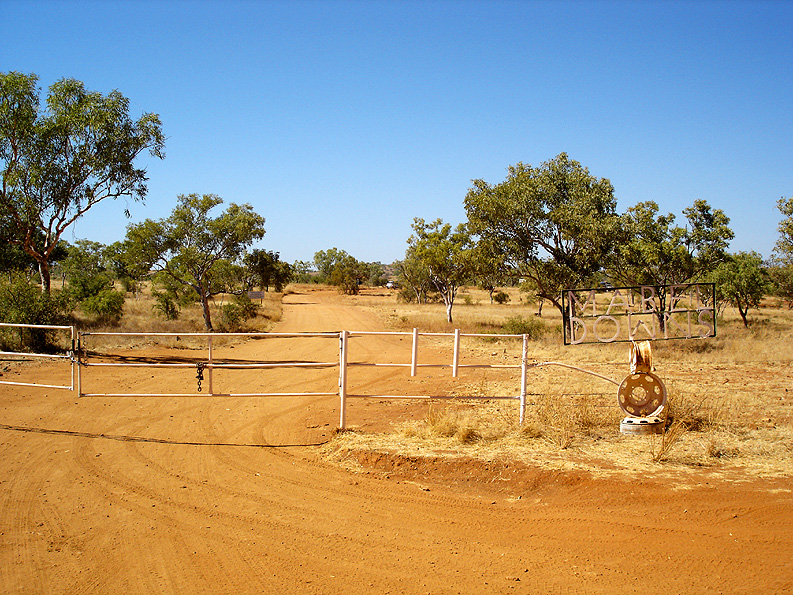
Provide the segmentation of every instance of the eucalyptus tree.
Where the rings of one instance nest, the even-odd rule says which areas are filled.
[[[537,167],[521,163],[509,167],[506,180],[493,185],[480,179],[474,179],[465,199],[470,231],[496,248],[503,256],[506,264],[513,268],[519,276],[532,282],[539,298],[549,300],[564,314],[561,296],[562,290],[592,284],[613,250],[619,222],[612,183],[606,178],[597,178],[578,162],[563,153]]]
[[[50,86],[45,108],[41,104],[36,75],[10,72],[0,74],[0,214],[5,224],[7,239],[36,261],[44,292],[50,291],[50,264],[63,232],[99,202],[124,196],[141,201],[147,193],[146,170],[135,165],[136,158],[147,149],[153,157],[163,158],[164,140],[159,116],[147,112],[135,121],[129,116],[129,100],[117,91],[103,94],[86,90],[83,82],[65,78]]]
[[[788,264],[793,265],[793,197],[788,198],[780,198],[777,202],[778,209],[783,216],[783,218],[778,225],[779,237],[775,245],[775,253],[779,259]]]
[[[125,242],[128,258],[142,264],[152,272],[167,276],[177,283],[193,290],[202,304],[205,328],[211,332],[212,326],[209,302],[212,297],[229,289],[229,281],[236,272],[236,265],[250,245],[265,235],[265,219],[254,212],[250,204],[239,205],[232,203],[217,217],[211,217],[210,212],[224,202],[215,194],[190,194],[178,196],[177,205],[169,217],[157,221],[148,219],[141,223],[128,226]]]
[[[354,295],[359,293],[360,286],[369,276],[369,267],[366,263],[359,261],[345,251],[334,247],[329,249],[316,252],[314,256],[314,263],[321,276],[322,281],[335,286],[343,293]]]
[[[494,300],[494,293],[497,288],[506,285],[514,276],[514,272],[507,263],[504,255],[489,241],[481,239],[474,245],[473,260],[474,275],[477,285],[482,289],[488,291],[491,304]]]
[[[714,270],[710,278],[716,285],[716,300],[733,305],[738,311],[745,327],[748,327],[748,311],[753,308],[758,308],[763,298],[770,287],[770,282],[767,271],[764,269],[762,256],[755,252],[741,252],[728,256],[725,261]]]
[[[473,242],[465,224],[461,224],[454,228],[448,223],[444,224],[440,218],[428,224],[422,218],[415,218],[412,227],[414,231],[408,241],[409,246],[406,252],[406,261],[413,261],[417,267],[426,271],[428,277],[440,295],[446,307],[447,321],[453,323],[452,311],[458,288],[473,278],[475,270]]]
[[[279,252],[261,250],[255,249],[250,254],[246,254],[243,259],[244,265],[252,286],[254,284],[268,292],[271,284],[276,292],[280,292],[289,281],[293,274],[293,268],[287,263],[280,260],[280,256]]]
[[[670,213],[665,215],[659,214],[659,206],[653,201],[641,202],[627,210],[621,219],[620,233],[615,242],[616,251],[608,264],[608,274],[612,282],[621,285],[673,285],[704,281],[723,263],[728,260],[727,249],[734,234],[729,226],[729,219],[721,209],[712,209],[705,200],[695,200],[693,205],[683,210],[687,223],[684,227],[675,225],[675,215]],[[659,292],[657,316],[661,325],[666,307],[666,292]]]
[[[610,261],[609,274],[613,281],[627,285],[666,285],[686,283],[701,280],[728,259],[726,250],[734,234],[729,227],[729,218],[719,209],[712,209],[705,200],[696,200],[692,206],[683,210],[687,223],[684,227],[675,225],[675,214],[660,215],[658,205],[653,201],[641,202],[628,209],[621,222],[621,233],[618,241],[615,258]]]
[[[781,198],[777,201],[777,206],[783,217],[778,226],[779,235],[771,261],[770,272],[776,287],[776,292],[779,296],[788,301],[789,307],[793,308],[793,197]]]
[[[427,302],[435,290],[426,267],[420,263],[412,250],[408,249],[404,259],[395,263],[398,276],[398,283],[400,287],[400,297],[406,301],[410,302],[414,300],[419,304]]]

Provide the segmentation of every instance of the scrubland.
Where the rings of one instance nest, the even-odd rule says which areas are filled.
[[[450,389],[457,399],[427,402],[420,418],[393,423],[389,431],[374,432],[357,429],[338,435],[329,452],[343,461],[346,452],[367,449],[409,456],[469,457],[484,460],[507,459],[548,468],[585,470],[597,474],[684,476],[692,473],[725,476],[735,479],[763,476],[783,477],[793,475],[793,419],[790,412],[793,395],[793,311],[772,297],[750,314],[750,327],[745,329],[737,313],[729,308],[719,317],[716,338],[653,342],[653,369],[666,385],[669,400],[663,413],[664,429],[662,435],[632,436],[620,434],[620,421],[625,415],[618,405],[616,386],[591,375],[556,366],[536,366],[529,369],[525,420],[520,425],[515,401],[465,399],[519,393],[515,378],[487,370],[468,382],[458,382]],[[528,332],[532,337],[528,352],[532,365],[560,361],[620,381],[629,373],[629,344],[563,345],[560,313],[548,303],[537,317],[538,306],[514,289],[504,290],[511,296],[508,304],[491,304],[487,292],[465,287],[454,307],[454,324],[446,323],[443,304],[400,304],[391,292],[372,290],[346,299],[356,306],[374,311],[388,328],[399,330],[419,328],[421,332],[448,333],[459,327],[463,333]],[[499,361],[519,362],[521,342],[497,339],[472,339],[466,350]]]

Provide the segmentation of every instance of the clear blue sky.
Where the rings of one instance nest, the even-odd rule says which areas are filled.
[[[596,175],[612,181],[621,211],[640,201],[653,200],[683,221],[682,210],[700,197],[728,214],[736,235],[731,250],[755,250],[769,257],[777,236],[776,199],[793,195],[793,1],[696,2],[648,1],[509,2],[419,1],[382,2],[322,1],[113,1],[91,2],[2,0],[0,23],[0,70],[38,74],[43,89],[64,76],[82,80],[91,91],[119,90],[131,100],[131,113],[158,112],[167,138],[165,161],[145,158],[150,178],[146,203],[107,202],[80,222],[66,240],[86,238],[107,244],[123,238],[127,223],[168,216],[179,193],[218,193],[226,202],[249,203],[267,220],[267,234],[258,247],[279,251],[284,261],[312,260],[314,252],[336,246],[361,260],[389,263],[403,256],[413,217],[464,222],[463,200],[472,179],[503,181],[508,166],[519,161],[538,165],[564,151]]]

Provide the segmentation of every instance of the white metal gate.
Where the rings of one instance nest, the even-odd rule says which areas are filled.
[[[561,366],[596,376],[614,384],[620,384],[609,378],[582,368],[557,362],[528,362],[528,335],[486,334],[464,334],[458,329],[453,333],[420,333],[416,328],[409,332],[382,332],[352,331],[305,333],[132,333],[110,332],[77,332],[74,327],[3,324],[6,326],[29,326],[34,328],[70,330],[72,349],[60,355],[0,352],[0,355],[9,355],[70,360],[72,369],[70,386],[0,381],[0,384],[8,384],[74,390],[78,397],[190,397],[213,396],[254,397],[303,397],[338,396],[340,400],[340,429],[346,429],[346,412],[348,400],[353,398],[402,399],[463,399],[485,400],[504,399],[518,401],[520,422],[523,423],[526,405],[528,368],[552,365]],[[359,366],[405,367],[410,369],[410,376],[416,377],[419,367],[451,368],[452,376],[457,378],[460,368],[507,369],[520,370],[519,393],[514,395],[494,396],[395,395],[391,394],[352,394],[348,392],[348,378],[350,369]],[[338,341],[338,358],[331,361],[294,361],[235,363],[224,362],[216,357],[213,348],[213,340],[222,337],[244,337],[262,339],[289,339],[324,338]],[[338,390],[323,392],[249,392],[217,391],[213,371],[221,369],[271,369],[284,367],[309,369],[338,368]],[[86,339],[92,337],[164,337],[201,339],[206,341],[206,357],[196,358],[190,362],[163,362],[91,361],[84,350]],[[89,368],[146,368],[153,369],[176,368],[197,370],[198,390],[194,392],[83,392],[83,370]],[[412,337],[410,362],[386,362],[378,363],[356,360],[351,356],[351,339],[356,337],[398,335]],[[510,339],[523,341],[519,364],[461,364],[461,337],[489,339]],[[452,361],[439,364],[419,363],[419,338],[423,336],[452,338]],[[206,381],[206,393],[202,387],[202,381]]]

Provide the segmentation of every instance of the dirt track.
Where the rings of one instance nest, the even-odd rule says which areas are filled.
[[[435,460],[392,461],[373,456],[363,461],[392,473],[352,474],[316,459],[317,445],[328,440],[338,421],[338,397],[219,398],[75,398],[66,391],[0,386],[0,594],[256,593],[434,593],[645,593],[781,593],[793,590],[793,498],[790,479],[735,483],[719,481],[672,489],[655,481],[631,482],[506,467],[500,470],[521,483],[520,499],[472,478],[493,476],[487,465],[454,466]],[[289,295],[279,332],[377,329],[377,321],[326,294]],[[325,338],[301,346],[285,341],[277,348],[290,359],[313,360],[328,350]],[[397,388],[406,374],[367,368],[355,373],[360,382]],[[110,386],[140,390],[158,380],[114,372],[103,375]],[[335,390],[337,371],[316,372],[308,390]],[[293,391],[294,372],[273,373],[272,388]],[[14,378],[58,376],[49,366],[31,366]],[[405,348],[385,337],[370,348],[378,354]],[[234,347],[239,357],[263,349],[260,341]],[[376,415],[376,407],[357,412],[368,419]]]

